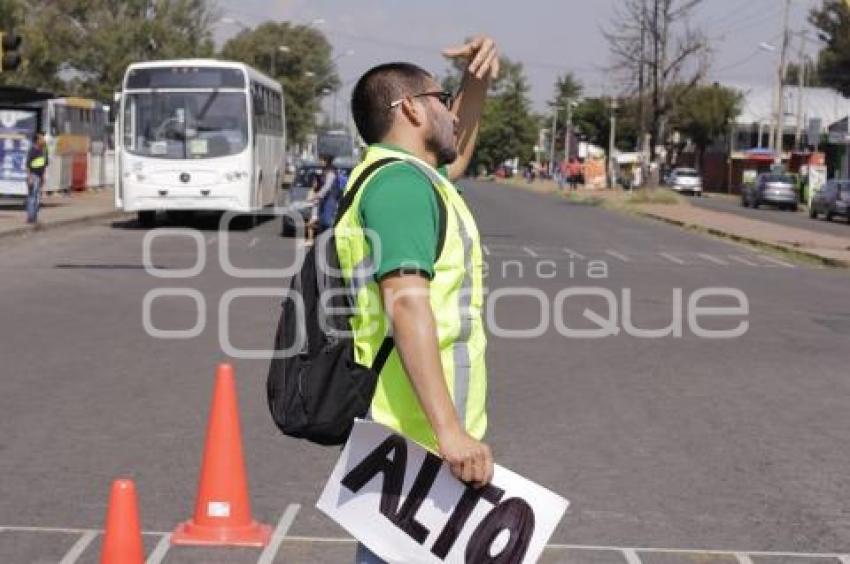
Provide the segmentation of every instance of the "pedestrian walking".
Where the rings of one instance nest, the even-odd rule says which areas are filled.
[[[412,63],[389,63],[372,68],[359,79],[352,93],[352,114],[360,134],[369,146],[363,162],[350,173],[349,187],[362,175],[369,175],[334,229],[341,269],[350,287],[357,288],[352,322],[357,362],[369,366],[382,348],[386,335],[391,334],[393,347],[380,372],[370,411],[370,417],[441,455],[458,479],[481,486],[492,480],[493,458],[489,447],[482,441],[487,425],[485,406],[486,376],[484,360],[485,336],[481,317],[483,290],[483,259],[476,221],[452,181],[462,176],[471,158],[490,79],[498,73],[499,59],[494,41],[479,35],[460,47],[444,50],[445,57],[464,61],[466,68],[458,98],[443,90],[433,75]],[[381,562],[362,544],[357,551],[358,564]],[[365,264],[373,265],[371,274],[358,281],[357,275]]]
[[[27,194],[26,205],[27,223],[36,224],[40,203],[41,191],[48,162],[48,157],[45,136],[41,131],[34,136],[33,143],[27,155]]]
[[[582,166],[578,159],[572,156],[568,165],[568,172],[569,182],[571,190],[577,190],[579,182],[581,178],[582,174]]]
[[[309,246],[313,244],[316,234],[331,226],[336,212],[336,207],[340,196],[337,190],[337,182],[338,174],[333,165],[333,156],[324,154],[321,158],[323,165],[322,172],[316,179],[308,199],[311,205],[310,218],[307,224],[306,245]]]

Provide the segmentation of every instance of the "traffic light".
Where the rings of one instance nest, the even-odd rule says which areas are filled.
[[[21,37],[13,32],[0,32],[0,72],[16,70],[21,63],[21,59],[20,55],[17,51],[21,43]]]

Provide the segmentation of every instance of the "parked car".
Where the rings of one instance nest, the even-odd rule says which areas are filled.
[[[762,173],[757,178],[755,184],[742,186],[741,195],[741,206],[757,208],[763,204],[769,204],[781,209],[797,210],[799,196],[796,180],[791,174],[779,173]]]
[[[293,234],[295,226],[293,215],[300,215],[306,223],[310,218],[312,205],[308,200],[310,192],[319,181],[322,175],[323,165],[317,161],[302,161],[296,170],[292,183],[286,191],[282,205],[289,213],[282,216],[282,235]],[[348,178],[355,164],[354,159],[339,157],[334,160],[333,166]]]
[[[827,221],[831,221],[834,215],[842,215],[850,224],[850,180],[838,180],[834,179],[828,181],[821,189],[813,194],[809,213],[810,217],[815,219],[822,213]]]
[[[689,193],[697,196],[701,196],[703,191],[702,180],[698,171],[692,168],[686,168],[680,167],[674,169],[667,177],[667,183],[673,190],[682,193]]]

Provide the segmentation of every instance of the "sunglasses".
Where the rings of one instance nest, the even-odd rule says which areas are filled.
[[[389,106],[390,109],[397,107],[407,98],[434,97],[438,99],[447,109],[451,109],[454,101],[455,95],[449,92],[443,91],[433,91],[429,92],[425,92],[413,95],[393,101]]]

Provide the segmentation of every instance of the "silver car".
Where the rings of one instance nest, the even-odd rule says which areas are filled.
[[[701,196],[703,191],[702,179],[698,171],[692,168],[685,168],[681,167],[673,170],[668,177],[668,183],[673,190],[682,193],[689,193],[697,196]]]
[[[781,209],[797,210],[798,200],[798,193],[794,176],[789,174],[769,173],[763,173],[758,176],[756,183],[742,190],[742,206],[757,208],[763,204],[769,204]]]

